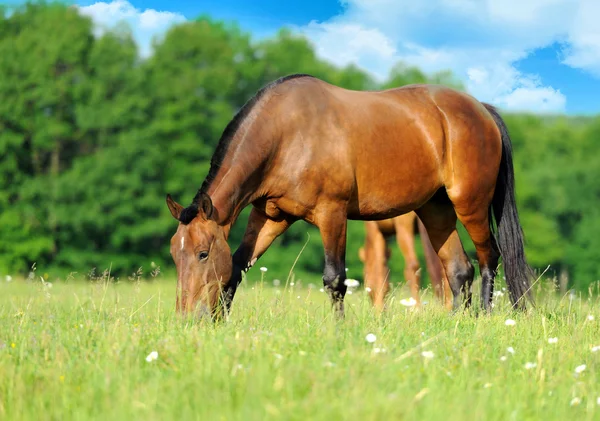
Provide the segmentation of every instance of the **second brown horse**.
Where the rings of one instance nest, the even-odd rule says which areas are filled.
[[[414,211],[397,217],[378,221],[369,221],[365,222],[366,233],[364,246],[359,249],[359,257],[364,265],[364,283],[368,290],[372,303],[378,310],[382,310],[384,306],[384,300],[390,289],[388,262],[390,258],[391,252],[387,242],[388,238],[395,236],[398,245],[405,262],[404,269],[404,278],[409,286],[412,297],[415,301],[416,306],[420,305],[421,270],[415,247],[415,233],[419,234],[423,247],[427,270],[436,297],[449,310],[452,306],[452,293],[440,261],[432,245],[425,228]]]

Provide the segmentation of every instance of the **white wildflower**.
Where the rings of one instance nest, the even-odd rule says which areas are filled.
[[[548,338],[548,343],[551,344],[556,344],[558,342],[558,338],[556,337],[552,337],[554,338]]]
[[[590,314],[587,316],[587,320],[589,321],[593,321],[594,319],[594,315]]]
[[[368,294],[369,293],[373,290],[369,287],[366,287],[365,290]]]
[[[505,325],[508,326],[512,326],[516,325],[516,321],[512,319],[508,319],[505,321]]]
[[[579,374],[586,370],[586,366],[587,365],[583,364],[578,366],[575,368],[575,373],[578,374]]]
[[[581,403],[581,399],[579,397],[575,397],[571,400],[570,405],[573,406],[577,406]]]
[[[599,407],[600,405],[600,396],[598,397],[597,398],[596,402]]]
[[[350,288],[355,288],[359,286],[360,284],[360,282],[358,280],[354,279],[346,279],[344,282],[345,285]]]
[[[290,282],[290,286],[294,286],[296,284],[294,282]]]
[[[8,275],[7,274],[5,278],[6,282],[11,282],[13,280],[12,276]]]
[[[434,357],[434,353],[431,351],[425,351],[421,352],[422,357],[426,359],[432,359]]]
[[[529,370],[534,368],[538,366],[537,365],[536,363],[528,362],[525,365],[525,369]]]
[[[514,354],[515,352],[514,348],[512,347],[508,347],[507,350],[507,352],[511,353],[509,354]]]
[[[486,388],[484,389],[490,388],[492,387],[492,383],[485,383],[483,387]]]
[[[507,360],[507,357],[505,356],[501,356],[500,358],[500,362],[501,361],[503,362]]]
[[[319,290],[320,292],[324,292],[324,288],[320,288]]]
[[[348,295],[352,295],[354,293],[350,290],[347,290],[346,294]]]
[[[260,269],[261,273],[262,271],[263,273],[268,271],[268,268],[266,267],[261,267]]]
[[[591,352],[595,353],[596,352],[600,351],[600,345],[596,345],[598,346],[594,346],[591,348]]]
[[[149,362],[151,362],[157,360],[158,358],[158,353],[157,351],[153,351],[146,357],[146,361]]]
[[[377,339],[376,335],[372,333],[370,333],[366,335],[365,340],[370,343],[374,343]]]
[[[411,307],[415,306],[417,302],[416,301],[413,297],[408,298],[410,299],[402,299],[400,300],[400,304],[407,307]]]
[[[504,293],[502,291],[498,290],[499,291],[494,291],[493,296],[496,297],[500,297],[504,295]]]
[[[273,285],[276,287],[280,286],[281,282],[279,279],[274,279],[273,281]]]

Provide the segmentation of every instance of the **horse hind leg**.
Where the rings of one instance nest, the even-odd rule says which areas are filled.
[[[459,207],[457,211],[458,218],[465,227],[475,246],[482,280],[481,295],[481,307],[486,311],[490,311],[491,307],[495,277],[500,254],[490,228],[488,206],[476,208],[466,209]]]
[[[365,243],[364,247],[360,249],[359,256],[364,265],[364,279],[365,285],[368,289],[371,300],[375,308],[379,311],[384,310],[384,301],[390,289],[388,278],[389,270],[387,263],[389,258],[389,250],[384,236],[376,222],[372,221],[365,222],[366,234]]]
[[[440,260],[432,245],[428,234],[421,220],[417,218],[418,228],[419,233],[423,247],[426,263],[429,275],[435,295],[446,309],[450,310],[452,307],[452,293],[446,276]]]
[[[452,204],[444,193],[438,193],[426,204],[416,212],[427,230],[433,248],[437,253],[445,272],[453,297],[452,307],[457,310],[461,303],[461,293],[463,294],[466,308],[471,304],[471,288],[474,276],[474,268],[464,250],[456,228],[457,217]]]
[[[411,292],[411,296],[416,302],[418,308],[420,305],[420,300],[421,270],[415,248],[414,240],[415,236],[414,229],[414,223],[417,216],[412,212],[395,218],[394,221],[397,242],[405,261],[404,277],[408,284]]]

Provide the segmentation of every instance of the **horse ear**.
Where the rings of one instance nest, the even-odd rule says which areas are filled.
[[[210,196],[205,193],[202,193],[199,199],[198,204],[199,207],[205,215],[207,219],[210,219],[212,216],[214,208]]]
[[[170,195],[171,194],[167,194],[166,199],[167,205],[170,211],[172,216],[177,220],[179,220],[179,218],[183,209],[183,207],[178,203],[174,201]]]

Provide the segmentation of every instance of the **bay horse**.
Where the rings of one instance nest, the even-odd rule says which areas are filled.
[[[388,238],[395,236],[400,250],[405,262],[404,269],[404,278],[408,284],[411,292],[411,297],[415,300],[416,306],[420,306],[420,301],[421,269],[415,247],[415,234],[418,232],[422,242],[426,265],[435,296],[447,309],[451,309],[452,305],[451,290],[440,261],[432,245],[427,232],[424,226],[414,211],[393,218],[376,221],[365,221],[365,227],[366,233],[364,246],[359,249],[359,258],[364,263],[363,278],[373,304],[378,310],[382,310],[384,306],[384,300],[390,289],[388,278],[389,272],[388,262],[390,258],[391,252],[387,242]]]
[[[493,287],[498,261],[502,257],[507,285],[514,308],[526,308],[524,296],[533,302],[529,289],[531,271],[525,259],[523,237],[516,205],[511,141],[505,123],[494,107],[480,102],[469,95],[443,86],[420,84],[379,91],[354,91],[341,88],[309,75],[296,74],[281,78],[265,86],[240,109],[224,130],[212,158],[209,172],[189,206],[185,208],[167,195],[166,201],[172,215],[179,223],[169,247],[178,273],[176,309],[182,314],[211,315],[215,321],[229,314],[231,303],[242,276],[289,226],[300,219],[312,224],[320,230],[325,256],[323,283],[336,314],[344,317],[346,229],[348,220],[380,220],[415,211],[425,226],[446,273],[453,295],[453,309],[470,305],[474,268],[464,250],[456,229],[457,218],[464,226],[475,246],[482,279],[481,306],[490,311]],[[252,206],[242,243],[232,256],[227,241],[232,225],[245,207]]]

